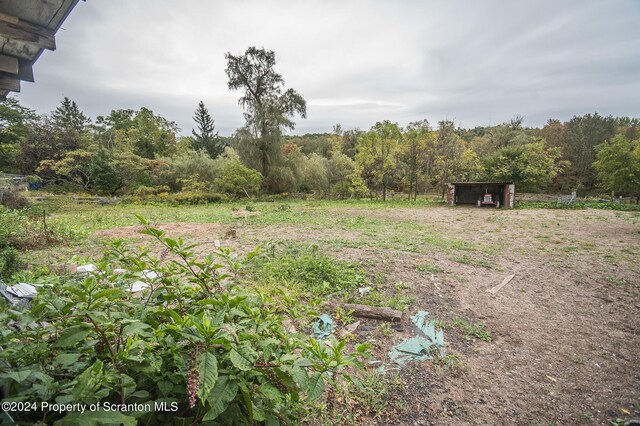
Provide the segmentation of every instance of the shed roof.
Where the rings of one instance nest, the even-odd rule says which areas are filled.
[[[453,185],[462,186],[483,185],[510,185],[514,183],[512,182],[507,181],[501,182],[498,181],[494,182],[488,181],[486,182],[452,182],[449,184]]]
[[[35,81],[33,73],[33,65],[45,49],[50,50],[55,50],[55,34],[71,11],[80,0],[1,0],[0,8],[0,98],[4,100],[9,92],[20,92],[20,81]]]

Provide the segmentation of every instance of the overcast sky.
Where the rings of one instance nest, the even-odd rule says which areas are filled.
[[[276,51],[277,69],[288,86],[300,92],[308,102],[308,119],[297,119],[295,134],[330,131],[337,122],[345,128],[369,129],[376,121],[387,119],[404,124],[425,118],[432,123],[447,118],[464,127],[500,124],[519,114],[528,126],[541,126],[551,117],[563,120],[588,112],[639,117],[640,113],[640,0],[518,1],[389,1],[305,0],[296,1],[242,0],[193,1],[145,0],[89,0],[76,6],[57,34],[57,51],[45,51],[35,66],[36,83],[23,83],[19,100],[42,114],[55,108],[64,95],[72,99],[93,119],[117,108],[139,109],[142,105],[179,124],[183,134],[189,134],[193,126],[192,115],[200,99],[205,102],[221,135],[228,135],[243,124],[242,109],[237,103],[240,93],[227,90],[225,52],[240,54],[252,45]]]

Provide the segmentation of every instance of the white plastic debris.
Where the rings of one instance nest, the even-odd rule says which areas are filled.
[[[360,297],[364,297],[365,296],[371,292],[371,286],[367,287],[358,288],[358,290]]]
[[[113,270],[113,273],[116,275],[123,275],[127,273],[128,271],[125,269],[119,268],[117,268]]]
[[[142,270],[139,275],[141,279],[134,282],[129,286],[128,290],[133,293],[139,292],[144,290],[150,287],[149,281],[156,279],[160,276],[156,271],[150,270]]]
[[[76,270],[77,273],[89,273],[97,271],[99,269],[93,264],[85,264],[87,265],[78,266]]]
[[[149,284],[143,281],[138,280],[132,283],[129,288],[129,291],[133,293],[139,292],[149,287]]]
[[[214,240],[214,245],[217,249],[218,248],[221,246],[220,240]]]
[[[9,293],[21,298],[34,298],[37,294],[36,287],[30,284],[24,283],[20,283],[12,286],[7,286],[6,289]]]
[[[159,276],[157,272],[150,270],[142,270],[140,274],[141,277],[147,279],[154,279],[158,277]]]

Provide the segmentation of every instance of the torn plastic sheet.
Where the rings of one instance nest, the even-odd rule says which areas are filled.
[[[127,290],[133,293],[136,293],[144,290],[150,287],[150,283],[149,282],[161,276],[156,272],[152,270],[142,270],[139,275],[141,279],[131,283]]]
[[[0,294],[10,305],[27,308],[31,308],[31,300],[37,295],[39,287],[46,286],[51,287],[51,284],[25,283],[20,283],[9,286],[5,285],[1,279],[0,281]]]
[[[131,283],[129,287],[127,287],[127,291],[129,291],[133,293],[139,292],[149,287],[149,283],[139,280],[136,281],[132,283]]]
[[[14,285],[6,287],[6,290],[12,294],[17,297],[24,298],[28,298],[32,299],[37,295],[37,291],[35,286],[30,284],[24,283],[19,283]]]
[[[150,281],[156,279],[161,276],[156,271],[150,270],[142,270],[139,274],[140,279],[136,280],[124,288],[131,293],[136,293],[144,290],[150,287]],[[85,274],[97,272],[98,273],[105,273],[100,271],[96,265],[92,264],[88,264],[77,267],[77,273]],[[126,275],[129,271],[121,268],[117,268],[112,271],[116,275]]]
[[[76,267],[76,272],[80,274],[80,273],[85,274],[94,272],[98,271],[98,269],[96,265],[92,264],[88,264],[80,266]]]
[[[435,344],[440,347],[444,347],[444,336],[442,330],[436,331],[435,328],[435,321],[433,320],[427,322],[428,313],[425,311],[420,311],[411,318],[412,322]]]
[[[412,361],[420,361],[432,359],[434,354],[442,351],[444,347],[444,338],[442,330],[436,331],[435,326],[435,320],[427,321],[428,313],[425,311],[419,311],[416,315],[412,316],[411,320],[417,327],[421,331],[421,335],[409,338],[394,346],[388,356],[397,364],[402,365]]]
[[[333,321],[332,317],[326,314],[321,314],[318,318],[314,324],[312,330],[316,339],[323,339],[331,335],[332,331]]]

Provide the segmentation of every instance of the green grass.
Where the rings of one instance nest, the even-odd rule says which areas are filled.
[[[141,204],[119,204],[113,205],[77,204],[67,201],[55,200],[36,204],[33,210],[47,211],[47,224],[61,230],[67,236],[62,246],[45,248],[32,253],[29,260],[35,264],[60,262],[73,255],[86,255],[95,251],[96,239],[90,237],[94,231],[137,225],[136,213],[154,223],[218,223],[241,230],[250,228],[255,236],[253,243],[260,244],[260,229],[270,228],[270,234],[285,225],[299,235],[308,234],[307,240],[321,245],[326,252],[347,249],[358,249],[370,251],[399,252],[420,254],[443,253],[455,262],[500,271],[500,267],[485,260],[503,253],[508,247],[499,241],[471,242],[448,234],[447,226],[407,219],[401,220],[383,217],[375,212],[382,209],[429,208],[442,205],[437,197],[427,197],[417,201],[391,200],[387,202],[364,200],[297,200],[257,201],[243,200],[205,205],[185,205],[181,206]],[[535,237],[541,243],[539,250],[558,244],[558,249],[568,254],[588,251],[602,251],[592,242],[566,241],[538,233]],[[612,250],[601,255],[609,264],[618,265],[637,256],[639,251],[635,248],[626,252]],[[445,271],[434,263],[416,266],[418,272],[440,273]],[[260,214],[256,216],[233,217],[234,210],[250,210]],[[615,212],[627,218],[640,218],[640,212]],[[491,220],[501,221],[507,217],[491,216]],[[554,228],[559,224],[554,221],[546,224]]]
[[[382,221],[378,220],[365,218],[363,215],[358,215],[354,217],[349,217],[341,218],[337,220],[337,226],[343,229],[348,230],[375,230],[377,231],[385,229]]]
[[[605,278],[608,283],[613,284],[619,286],[625,286],[629,283],[624,279],[618,278],[616,277],[608,276]]]
[[[471,339],[472,338],[481,340],[487,342],[491,342],[491,334],[484,323],[480,322],[474,323],[468,321],[462,318],[454,318],[453,320],[446,322],[439,322],[440,326],[445,329],[456,329],[460,330],[464,332],[467,339]]]
[[[242,271],[244,283],[266,293],[282,292],[286,297],[306,299],[312,306],[322,300],[354,302],[394,308],[403,311],[417,307],[412,279],[422,274],[413,273],[413,278],[404,278],[409,285],[396,281],[395,271],[441,274],[447,272],[439,263],[449,258],[457,263],[501,271],[501,265],[489,263],[492,256],[511,249],[498,239],[475,242],[464,241],[465,236],[451,233],[446,223],[412,220],[409,215],[395,214],[393,219],[382,209],[429,208],[442,205],[437,199],[429,198],[416,201],[396,200],[385,202],[364,200],[322,201],[300,200],[255,201],[243,200],[229,203],[175,206],[165,205],[122,204],[105,206],[84,204],[46,203],[37,206],[49,213],[47,223],[65,229],[72,238],[63,246],[48,248],[40,256],[43,263],[59,263],[70,259],[72,255],[84,256],[94,250],[95,239],[90,236],[95,231],[139,224],[135,213],[155,223],[218,223],[239,229],[240,237],[246,229],[249,241],[237,240],[246,249],[246,243],[258,244],[265,241],[260,231],[268,230],[270,235],[284,226],[291,235],[275,235],[281,239],[292,238],[286,245],[266,243],[260,255]],[[638,256],[638,245],[623,249],[612,249],[607,253],[595,243],[561,239],[553,233],[563,225],[556,219],[548,223],[528,222],[525,227],[548,228],[532,232],[542,248],[589,254],[596,252],[610,264],[625,264]],[[469,340],[491,341],[492,336],[485,323],[455,318],[439,325]],[[384,397],[385,382],[372,374],[358,402],[365,411],[379,412],[385,404]],[[463,369],[460,358],[452,354],[439,359],[440,368],[455,372]],[[609,284],[633,289],[634,281],[617,278],[611,266],[607,271]],[[490,232],[494,224],[509,221],[508,215],[490,216],[479,232]],[[234,210],[246,210],[261,213],[247,218],[232,216]],[[363,260],[359,263],[336,259],[342,250],[346,254]],[[626,219],[639,220],[640,212],[615,212]],[[420,254],[424,256],[409,255],[410,263],[398,262],[399,255],[406,252]],[[372,286],[371,292],[363,298],[358,295],[357,287]],[[461,284],[469,284],[469,277],[451,274]],[[335,420],[337,412],[324,412],[328,424]],[[342,323],[355,320],[343,311],[339,316]],[[384,324],[380,331],[385,335],[393,335]],[[570,221],[571,214],[559,212],[557,216],[566,216]],[[358,254],[346,249],[361,249]],[[350,414],[355,420],[359,414]],[[570,362],[579,363],[577,357]],[[37,252],[30,259],[37,259]]]
[[[415,268],[416,271],[421,272],[440,273],[445,272],[444,268],[443,268],[438,265],[429,263],[425,263],[425,264],[416,265]]]
[[[372,291],[364,297],[355,299],[347,300],[350,302],[359,303],[372,306],[387,307],[404,312],[414,302],[414,298],[399,291],[394,294],[389,294],[383,291],[375,289],[372,289]]]
[[[450,373],[454,376],[458,376],[462,373],[468,369],[468,368],[463,361],[460,355],[452,353],[443,354],[439,351],[434,351],[434,364],[437,369],[441,369]]]
[[[337,246],[384,248],[419,253],[434,251],[474,251],[485,249],[464,240],[446,237],[432,227],[410,220],[388,220],[366,217],[366,211],[382,209],[427,207],[441,204],[430,197],[416,201],[398,200],[385,202],[362,200],[326,201],[244,202],[173,206],[168,205],[132,204],[102,205],[63,203],[58,200],[39,203],[36,208],[47,211],[50,216],[49,221],[85,237],[96,231],[138,225],[136,214],[143,216],[153,223],[213,223],[230,224],[236,227],[262,227],[286,225],[298,228],[324,232],[328,230],[343,231],[350,234],[350,238],[338,238],[327,241]],[[232,212],[241,209],[260,213],[256,216],[234,217]],[[354,215],[352,209],[363,209],[364,213]]]
[[[608,202],[592,202],[589,201],[585,202],[580,202],[572,204],[558,204],[555,202],[516,202],[514,207],[517,209],[533,209],[537,208],[571,210],[596,209],[604,210],[625,211],[640,211],[640,205],[636,204],[615,204]]]
[[[561,248],[561,251],[569,253],[573,253],[579,251],[579,247],[575,246],[566,246]]]
[[[359,384],[349,381],[344,381],[334,388],[333,397],[329,396],[327,400],[323,400],[315,404],[311,408],[301,420],[301,424],[310,424],[320,426],[328,426],[337,424],[346,425],[357,425],[375,423],[379,423],[379,419],[392,404],[397,411],[404,408],[398,405],[397,399],[390,397],[394,392],[400,392],[404,385],[404,381],[400,376],[388,374],[382,375],[373,370],[367,370],[357,378]]]
[[[238,220],[231,217],[231,209],[229,205],[188,206],[170,206],[128,205],[117,205],[99,206],[78,204],[67,206],[67,208],[54,211],[51,217],[52,222],[66,225],[73,228],[80,229],[87,233],[99,230],[109,229],[126,226],[138,225],[139,223],[135,215],[141,215],[151,222],[183,222],[206,223],[216,222],[229,223]]]
[[[319,252],[316,247],[308,248],[294,247],[286,247],[281,251],[265,249],[265,255],[255,259],[249,271],[251,277],[259,286],[272,287],[286,287],[297,292],[309,292],[316,296],[339,295],[363,286],[367,283],[365,271],[359,266],[353,263],[340,260]]]
[[[604,254],[603,259],[608,263],[614,266],[619,266],[619,265],[623,260],[623,256],[619,253],[608,253]]]
[[[331,245],[337,248],[361,248],[366,246],[368,244],[364,241],[360,240],[356,241],[352,241],[343,239],[335,239],[333,240],[323,240],[323,242]]]
[[[458,263],[464,264],[472,266],[481,267],[488,269],[492,269],[493,267],[489,262],[483,259],[476,259],[472,258],[466,254],[462,256],[453,257],[452,260]]]
[[[583,364],[584,362],[583,358],[575,354],[570,357],[570,361],[576,364]]]

